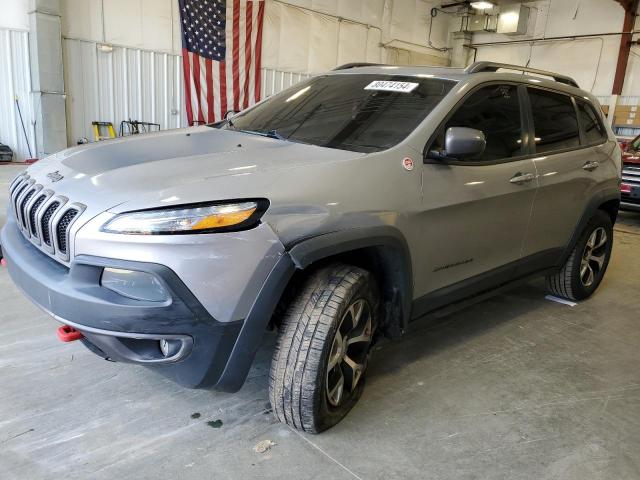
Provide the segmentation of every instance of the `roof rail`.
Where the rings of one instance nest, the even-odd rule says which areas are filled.
[[[348,63],[339,66],[333,69],[333,71],[344,70],[354,68],[372,66],[383,66],[383,64],[373,63]]]
[[[572,86],[579,88],[577,82],[571,77],[547,71],[525,67],[515,65],[498,63],[485,61],[480,61],[472,64],[465,69],[465,73],[469,74],[485,72],[495,72],[500,69],[505,69],[519,71],[526,73],[530,73],[543,76],[551,77],[557,82]]]

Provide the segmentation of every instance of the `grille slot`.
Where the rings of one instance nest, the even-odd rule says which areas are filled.
[[[38,237],[37,226],[37,212],[40,206],[43,204],[47,197],[46,195],[41,195],[34,203],[31,208],[28,216],[30,229],[33,236],[37,238]]]
[[[67,251],[67,245],[68,229],[70,225],[74,218],[78,215],[78,211],[74,209],[70,209],[61,217],[56,227],[56,238],[59,250],[66,255]]]
[[[26,207],[28,202],[35,193],[36,189],[34,188],[25,195],[20,204],[21,219],[21,223],[24,228],[28,228],[26,211]]]
[[[48,206],[43,215],[41,222],[43,242],[48,246],[51,246],[51,232],[49,228],[49,221],[56,211],[60,206],[60,201],[54,201]]]
[[[28,182],[26,180],[25,182],[17,187],[14,192],[14,198],[13,196],[14,206],[14,210],[17,216],[18,210],[18,205],[17,203],[20,196],[27,187],[28,186]]]
[[[12,183],[10,187],[10,195],[13,195],[14,192],[19,185],[24,182],[28,180],[30,178],[27,176],[18,176]]]

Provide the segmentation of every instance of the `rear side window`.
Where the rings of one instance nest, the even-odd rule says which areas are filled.
[[[485,135],[487,143],[485,151],[480,155],[473,158],[464,158],[469,162],[479,162],[501,160],[519,156],[523,154],[521,112],[517,85],[491,85],[479,89],[468,97],[461,106],[446,123],[444,127],[429,150],[444,150],[444,140],[447,129],[451,127],[466,127],[481,130]]]
[[[571,99],[568,95],[532,88],[528,88],[534,124],[536,153],[541,154],[580,146],[580,137],[576,112]]]
[[[578,107],[578,112],[580,120],[580,124],[587,144],[592,144],[601,143],[605,141],[607,137],[606,131],[594,109],[591,105],[584,101],[579,99],[576,99]]]

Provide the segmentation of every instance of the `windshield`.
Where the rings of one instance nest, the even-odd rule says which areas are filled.
[[[395,145],[407,137],[455,85],[454,81],[407,76],[360,74],[341,74],[315,77],[278,94],[251,109],[234,116],[231,120],[211,126],[231,129],[326,147],[367,153],[384,150]]]

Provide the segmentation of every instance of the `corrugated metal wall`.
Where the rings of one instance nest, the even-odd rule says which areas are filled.
[[[92,121],[111,121],[117,130],[121,120],[130,119],[160,123],[161,129],[176,128],[187,125],[183,105],[183,82],[181,60],[180,56],[130,48],[116,47],[109,53],[99,51],[95,42],[64,38],[65,86],[66,93],[68,144],[73,145],[83,138],[93,141]],[[9,145],[14,152],[14,160],[23,160],[30,157],[14,99],[18,97],[30,146],[34,150],[35,142],[34,112],[38,106],[32,104],[30,80],[28,32],[0,29],[0,126],[0,142]],[[309,74],[294,73],[262,68],[262,97],[265,98],[308,78]]]
[[[286,72],[277,70],[263,68],[262,71],[261,98],[265,98],[279,92],[311,77],[310,74]]]
[[[98,51],[97,43],[72,39],[64,39],[65,87],[67,94],[67,127],[69,144],[73,145],[82,137],[93,140],[92,121],[111,121],[117,131],[121,121],[130,119],[160,124],[162,130],[183,126],[182,101],[183,92],[182,81],[181,60],[179,56],[169,54],[115,46],[111,52]]]
[[[169,54],[130,48],[118,47],[107,53],[99,50],[96,43],[73,39],[64,39],[65,85],[67,96],[67,127],[69,144],[74,145],[83,137],[93,142],[92,121],[111,121],[117,131],[120,121],[130,119],[159,123],[162,129],[178,128],[186,125],[185,113],[183,107],[183,82],[181,57]],[[310,75],[267,69],[262,69],[262,98],[278,92],[310,77]]]
[[[10,146],[14,152],[14,160],[23,160],[29,157],[29,151],[23,130],[15,103],[15,99],[17,95],[20,106],[29,143],[33,151],[35,147],[35,134],[30,75],[28,32],[0,29],[0,142]]]

